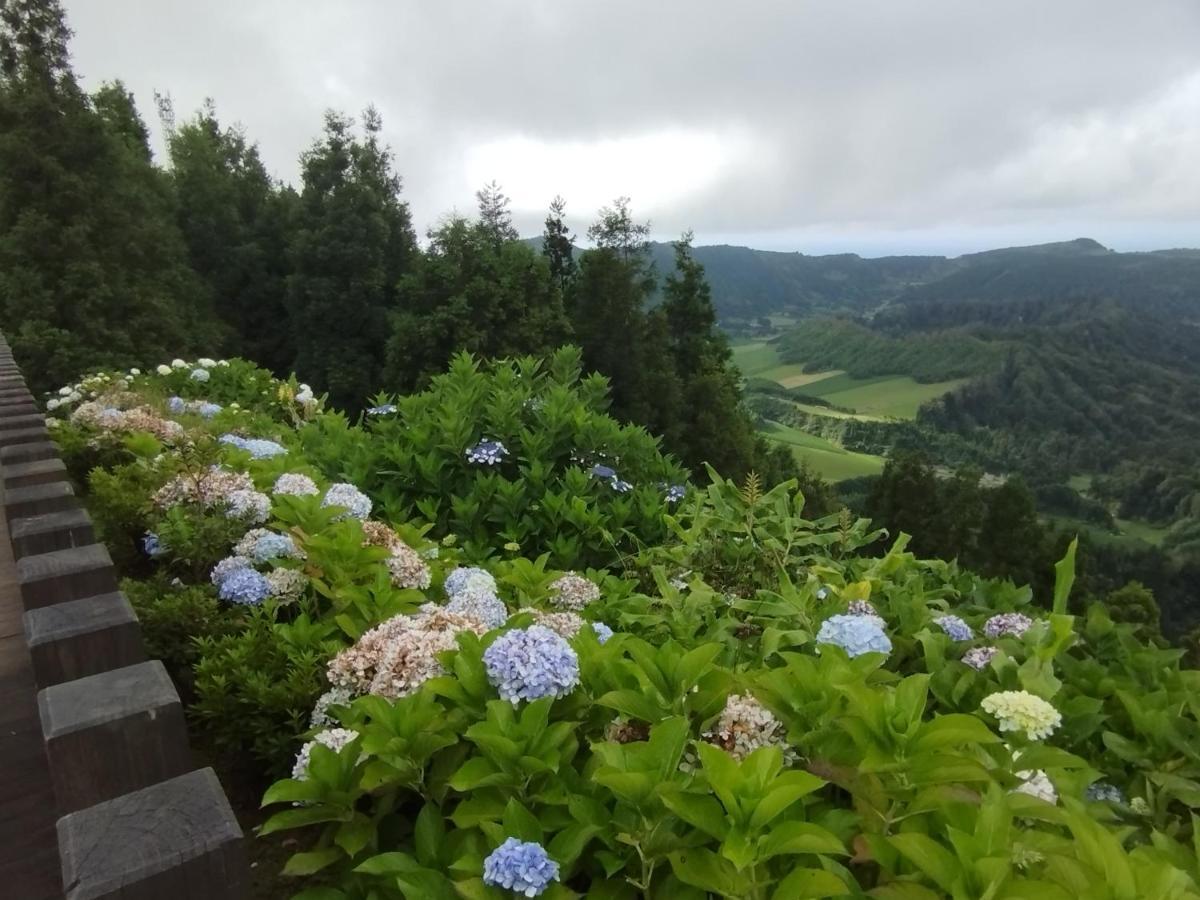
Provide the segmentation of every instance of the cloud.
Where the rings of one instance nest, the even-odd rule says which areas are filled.
[[[541,208],[557,192],[566,197],[578,231],[604,199],[627,193],[663,237],[693,226],[701,237],[812,247],[839,240],[920,249],[1006,235],[1073,237],[1077,226],[1101,239],[1200,244],[1200,193],[1191,161],[1200,158],[1200,4],[1187,0],[1134,4],[1121,0],[1014,0],[998,5],[945,0],[826,2],[822,0],[684,0],[584,2],[580,0],[481,0],[434,4],[355,0],[330,5],[278,1],[67,0],[77,65],[89,86],[119,75],[148,112],[153,90],[170,91],[181,114],[212,96],[223,119],[242,122],[275,173],[294,181],[297,155],[315,137],[327,106],[353,112],[372,101],[380,108],[417,221],[423,228],[451,209],[470,210],[478,184],[496,177],[514,199],[519,225],[540,228]]]

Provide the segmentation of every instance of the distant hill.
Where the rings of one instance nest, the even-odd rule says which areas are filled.
[[[725,245],[697,246],[694,255],[706,268],[719,318],[731,329],[768,315],[787,315],[800,318],[837,313],[866,317],[887,310],[890,316],[903,316],[895,307],[925,307],[917,315],[943,315],[948,326],[953,320],[970,321],[981,317],[976,309],[955,313],[941,306],[977,302],[1075,299],[1114,300],[1123,305],[1200,319],[1200,250],[1182,249],[1132,253],[1115,252],[1089,237],[1069,241],[992,250],[953,258],[938,256],[898,256],[866,258],[853,254],[809,255]],[[650,252],[658,272],[664,275],[672,269],[673,252],[670,243],[653,243]],[[541,238],[530,238],[528,243],[540,248]]]

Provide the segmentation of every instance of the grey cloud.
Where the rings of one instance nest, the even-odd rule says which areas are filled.
[[[326,106],[356,111],[370,101],[380,107],[418,224],[427,225],[452,208],[469,209],[473,201],[463,168],[474,147],[518,137],[555,144],[675,132],[744,135],[753,149],[710,182],[662,203],[640,202],[663,236],[693,226],[700,237],[811,249],[843,248],[955,249],[999,237],[1048,239],[1086,233],[1127,246],[1200,243],[1200,139],[1200,6],[1192,0],[1011,0],[1005,4],[942,0],[827,2],[540,2],[345,2],[68,0],[77,66],[88,82],[123,77],[149,117],[153,89],[171,92],[182,115],[211,95],[223,119],[242,122],[275,173],[294,181],[297,155],[316,136]],[[546,199],[511,191],[522,227],[535,230]],[[592,210],[572,207],[581,227]],[[588,184],[589,171],[571,176],[573,185]],[[572,183],[556,187],[571,201]]]

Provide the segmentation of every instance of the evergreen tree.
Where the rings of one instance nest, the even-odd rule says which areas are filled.
[[[565,200],[560,196],[556,196],[550,205],[545,224],[543,236],[542,253],[548,261],[551,274],[556,280],[564,297],[568,295],[568,288],[576,272],[573,238],[565,222]]]
[[[494,184],[479,192],[480,218],[472,222],[457,216],[430,233],[430,246],[411,274],[400,282],[399,310],[393,319],[388,349],[387,379],[389,388],[411,388],[443,370],[454,354],[465,349],[483,358],[548,353],[570,338],[570,326],[564,313],[557,280],[552,275],[547,261],[515,236],[506,199]]]
[[[296,360],[296,347],[287,309],[286,280],[289,271],[287,248],[289,220],[297,200],[294,192],[276,185],[269,176],[254,144],[249,143],[238,128],[222,128],[211,101],[191,120],[176,129],[168,101],[160,101],[178,205],[177,218],[188,247],[191,266],[206,281],[213,296],[216,313],[233,332],[232,351],[284,375]]]
[[[70,33],[58,0],[12,0],[0,6],[0,322],[33,389],[42,390],[66,382],[90,367],[143,365],[193,351],[218,352],[220,334],[213,324],[205,288],[187,265],[186,250],[176,226],[169,183],[153,166],[144,128],[129,93],[119,84],[104,86],[93,99],[81,90],[70,67],[68,48]]]
[[[287,284],[297,351],[296,368],[299,376],[328,392],[333,405],[350,410],[360,409],[367,397],[381,386],[389,310],[395,305],[399,278],[413,266],[417,249],[407,204],[400,199],[401,181],[392,169],[392,154],[381,142],[382,119],[369,107],[363,115],[362,137],[355,137],[352,120],[334,112],[326,113],[324,135],[302,157],[303,185],[290,244],[292,273]]]

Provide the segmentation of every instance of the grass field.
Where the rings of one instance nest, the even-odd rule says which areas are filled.
[[[882,470],[884,461],[881,457],[849,451],[819,437],[776,423],[772,423],[770,427],[762,433],[769,439],[788,445],[797,459],[804,461],[816,472],[830,481],[840,481],[850,478],[879,474]]]
[[[918,383],[909,376],[882,376],[871,378],[857,378],[840,371],[805,372],[802,363],[784,363],[780,361],[775,345],[765,341],[752,341],[732,346],[734,362],[745,376],[770,379],[788,388],[803,388],[804,393],[823,398],[833,404],[873,417],[914,419],[920,406],[964,383],[965,379],[925,384]],[[822,414],[819,407],[812,407],[813,413]]]

